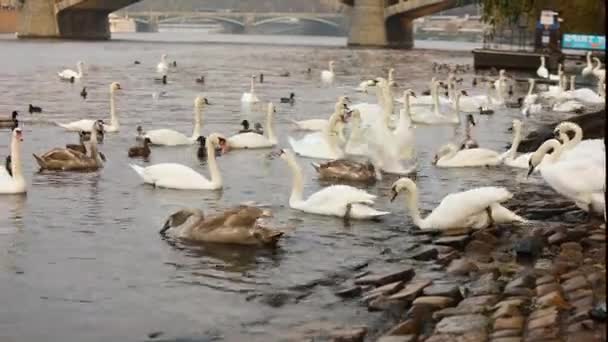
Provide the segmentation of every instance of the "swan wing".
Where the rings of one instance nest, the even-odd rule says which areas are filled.
[[[557,163],[541,169],[541,174],[546,182],[555,190],[564,196],[571,198],[576,198],[581,194],[586,194],[598,192],[603,192],[606,183],[605,178],[606,174],[605,167],[582,160],[566,161]]]
[[[195,142],[193,140],[181,133],[174,130],[168,129],[157,129],[146,132],[146,137],[150,138],[152,144],[157,145],[173,146],[180,145],[185,145],[192,144]]]
[[[307,138],[306,137],[300,140],[296,140],[289,136],[288,139],[289,143],[295,153],[301,156],[305,157],[323,159],[336,159],[340,156],[337,156],[332,152],[327,144],[324,139],[320,139],[316,140],[312,136]]]
[[[145,183],[152,184],[161,187],[177,189],[210,189],[214,188],[212,183],[203,176],[192,169],[184,165],[175,163],[162,163],[143,168],[133,165],[130,166],[141,176]]]
[[[69,79],[73,77],[75,78],[79,78],[79,74],[75,71],[70,69],[66,69],[58,73],[58,76],[61,78],[65,79]]]
[[[328,120],[324,119],[311,119],[309,120],[296,121],[292,121],[297,127],[298,129],[302,130],[321,131],[326,128],[328,124]]]
[[[240,133],[228,138],[227,140],[228,144],[231,148],[260,148],[271,147],[275,145],[269,141],[266,137],[260,134],[252,132],[248,132],[246,133]]]
[[[68,123],[64,124],[60,123],[57,123],[57,125],[69,131],[82,131],[89,132],[92,130],[93,124],[96,122],[93,120],[83,119],[85,120],[81,120]]]
[[[168,64],[163,62],[160,62],[157,66],[157,73],[164,74],[166,74],[168,71]]]
[[[254,103],[260,102],[257,96],[254,93],[244,92],[241,98],[241,102]]]
[[[373,204],[376,196],[368,193],[365,191],[351,186],[343,185],[332,185],[320,190],[308,197],[309,198],[305,201],[308,206],[320,208],[326,206],[330,207],[337,205],[342,207],[349,203],[362,203]]]
[[[434,228],[457,227],[466,222],[473,216],[480,214],[494,203],[500,203],[509,200],[513,195],[503,187],[481,187],[466,191],[447,195],[425,220],[429,226]]]
[[[474,166],[495,165],[500,162],[500,155],[496,152],[491,150],[480,148],[474,148],[472,149],[467,149],[458,151],[453,157],[446,160],[440,159],[437,165],[440,166]]]

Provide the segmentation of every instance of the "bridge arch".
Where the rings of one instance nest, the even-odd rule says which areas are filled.
[[[177,23],[181,22],[185,20],[198,19],[203,20],[210,20],[218,22],[225,23],[238,27],[242,28],[246,27],[244,23],[232,18],[228,18],[220,16],[210,16],[202,17],[195,15],[188,16],[170,17],[159,19],[158,23],[170,24],[171,23]]]
[[[276,22],[280,22],[289,19],[294,19],[319,23],[330,26],[334,28],[338,28],[341,26],[337,23],[332,21],[321,18],[313,17],[291,17],[286,16],[282,17],[278,17],[265,19],[255,22],[252,26],[257,26]]]

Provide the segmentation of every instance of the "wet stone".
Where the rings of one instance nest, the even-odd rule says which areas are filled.
[[[561,250],[574,250],[582,252],[583,251],[582,247],[579,243],[575,242],[565,242],[560,245]]]
[[[571,303],[572,306],[578,311],[588,311],[592,308],[593,304],[593,297],[591,296],[587,296],[572,302]]]
[[[367,327],[354,327],[356,328],[344,329],[336,330],[331,333],[332,342],[363,342],[366,334],[367,334]]]
[[[507,284],[505,288],[509,288],[520,287],[530,288],[534,285],[535,281],[535,277],[529,274],[527,274],[518,277],[514,279]]]
[[[403,303],[398,301],[392,300],[387,296],[382,295],[378,295],[378,296],[368,301],[368,311],[384,311],[393,309],[397,310],[397,308],[405,307]]]
[[[457,250],[452,247],[444,245],[434,245],[434,247],[438,252],[440,254],[445,254],[450,253]]]
[[[397,335],[395,336],[384,336],[378,339],[376,342],[415,342],[417,339],[417,335]]]
[[[460,275],[467,275],[470,273],[478,271],[480,269],[476,265],[469,260],[464,258],[453,260],[447,268],[447,272],[451,274]]]
[[[511,317],[519,316],[522,314],[521,313],[517,306],[511,305],[504,305],[502,306],[501,306],[496,310],[492,316],[493,319]]]
[[[555,283],[546,283],[548,284],[541,285],[536,287],[535,291],[537,296],[541,297],[551,292],[560,290],[560,288],[559,284]]]
[[[555,282],[555,277],[552,275],[548,275],[541,277],[536,280],[536,284],[537,286],[542,285],[553,282]]]
[[[444,309],[434,313],[433,316],[434,319],[438,319],[449,316],[484,313],[498,301],[498,297],[495,295],[488,295],[486,296],[482,296],[470,297],[466,298],[459,303],[457,307],[452,307]]]
[[[584,297],[589,297],[593,296],[593,291],[589,289],[582,288],[577,290],[566,293],[566,298],[570,301],[575,301]]]
[[[485,255],[491,254],[494,249],[493,246],[485,242],[478,240],[473,240],[466,246],[465,251],[467,253]]]
[[[436,326],[436,332],[448,334],[462,334],[471,331],[486,331],[488,323],[488,319],[483,315],[463,315],[461,316],[454,316],[443,318]]]
[[[342,298],[352,298],[358,296],[362,293],[362,288],[359,286],[351,286],[353,287],[344,288],[339,290],[335,292],[335,295]]]
[[[510,296],[517,296],[530,297],[534,296],[535,292],[528,288],[517,287],[513,288],[509,288],[504,290],[504,294]]]
[[[410,267],[405,268],[395,272],[376,275],[373,274],[362,277],[355,280],[355,285],[371,285],[380,286],[384,285],[398,281],[409,281],[415,275],[414,269]]]
[[[426,287],[431,284],[430,280],[421,279],[421,280],[414,281],[407,285],[405,288],[391,296],[390,299],[394,299],[401,300],[411,301]]]
[[[443,254],[439,254],[437,258],[437,262],[442,265],[445,265],[450,263],[451,261],[456,259],[460,257],[460,253],[458,251],[454,250],[454,251]]]
[[[557,307],[550,307],[543,309],[539,309],[531,313],[528,318],[530,321],[536,319],[546,316],[551,315],[557,314],[559,312],[558,311]]]
[[[423,293],[426,296],[442,296],[454,298],[460,300],[461,296],[458,283],[447,283],[433,282],[429,287],[424,288]]]
[[[487,273],[482,276],[477,280],[466,285],[469,292],[470,296],[477,296],[494,294],[498,294],[501,292],[501,288],[500,283],[496,281],[493,273]]]
[[[410,257],[416,260],[426,261],[436,259],[438,255],[438,251],[437,250],[434,246],[426,245],[425,246],[421,246],[410,252]]]
[[[441,237],[435,240],[434,244],[440,245],[444,245],[452,247],[458,249],[463,249],[466,244],[470,239],[470,235],[457,235],[455,236],[447,236]]]
[[[537,298],[536,303],[539,308],[544,308],[554,306],[563,307],[567,304],[562,296],[559,291],[553,291],[541,297]]]
[[[478,240],[486,243],[491,245],[495,245],[498,243],[498,239],[493,235],[484,231],[479,230],[471,235],[474,240]]]
[[[606,275],[605,272],[596,272],[598,273],[593,273],[586,276],[587,279],[591,285],[595,287],[596,286],[602,281],[606,279]]]
[[[549,236],[547,240],[549,244],[559,244],[563,242],[567,241],[568,237],[566,233],[562,232],[557,232]]]
[[[587,279],[584,276],[580,275],[567,280],[563,283],[562,284],[562,289],[566,292],[568,292],[576,290],[584,287],[588,287],[589,283],[588,285]]]
[[[507,329],[522,330],[523,328],[524,322],[524,318],[521,316],[512,316],[514,317],[509,317],[499,318],[495,320],[494,325],[494,330],[502,330]]]
[[[579,270],[574,270],[567,273],[565,273],[560,276],[560,279],[564,280],[564,281],[575,277],[580,276],[582,275]]]
[[[529,321],[527,327],[528,331],[529,330],[540,328],[543,328],[551,326],[555,326],[557,323],[559,315],[557,311],[554,312],[543,316]]]
[[[513,249],[518,257],[529,258],[535,258],[541,255],[544,243],[541,238],[533,236],[529,236],[516,241],[513,245]]]
[[[543,341],[553,339],[558,339],[560,336],[560,330],[556,327],[552,327],[550,328],[543,328],[528,330],[526,334],[525,341],[528,342],[532,342]]]
[[[593,234],[587,238],[590,239],[588,240],[599,242],[605,242],[606,240],[606,234]]]
[[[442,230],[441,233],[442,236],[446,236],[465,235],[469,235],[473,229],[469,227],[462,227],[460,228],[453,228]]]
[[[582,321],[573,323],[568,326],[567,331],[569,333],[573,333],[578,332],[582,330],[590,330],[594,329],[595,325],[593,321],[591,320],[584,320]]]
[[[492,309],[495,310],[499,309],[500,307],[507,306],[514,306],[519,308],[520,307],[525,304],[529,302],[528,298],[520,297],[521,298],[511,297],[495,304]]]
[[[387,334],[388,335],[417,335],[419,332],[419,327],[417,323],[412,319],[408,319],[405,321],[401,322],[391,329]]]
[[[470,331],[463,334],[436,334],[432,336],[424,342],[487,342],[487,333],[483,331]]]
[[[390,295],[402,289],[405,285],[406,284],[402,281],[399,281],[395,282],[378,287],[364,294],[365,297],[370,296],[372,297],[378,295]]]
[[[512,337],[516,337],[521,336],[522,332],[521,333],[521,329],[503,329],[505,330],[495,331],[490,335],[490,337],[493,341],[496,339],[501,338]]]
[[[561,250],[559,254],[557,259],[578,264],[582,262],[583,260],[583,256],[582,252],[575,250]]]

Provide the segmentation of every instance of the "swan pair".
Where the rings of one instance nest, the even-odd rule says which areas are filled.
[[[497,223],[524,223],[527,221],[500,204],[512,198],[512,194],[503,187],[482,187],[447,195],[433,211],[425,218],[420,217],[418,191],[415,183],[410,178],[401,178],[393,184],[391,190],[392,194],[391,202],[401,193],[405,193],[406,206],[414,224],[421,229],[445,229],[469,227],[475,229],[482,229]]]
[[[201,128],[203,116],[203,110],[206,105],[210,105],[208,99],[202,96],[197,96],[194,101],[194,123],[192,135],[189,137],[184,134],[171,129],[161,129],[151,130],[146,133],[145,137],[149,138],[153,145],[171,146],[190,145],[195,144],[201,133]]]
[[[23,174],[21,162],[21,144],[23,141],[23,133],[21,128],[15,127],[11,132],[10,155],[10,167],[4,168],[0,168],[0,194],[17,194],[26,193],[27,185]]]
[[[275,246],[284,233],[278,230],[262,226],[261,218],[272,216],[270,212],[249,206],[240,206],[212,216],[206,217],[200,209],[189,208],[180,210],[172,214],[167,220],[159,233],[164,236],[170,234],[182,239],[204,242],[229,244],[253,246]]]
[[[184,165],[175,163],[163,163],[150,166],[144,168],[130,163],[131,168],[143,179],[144,183],[157,187],[181,190],[217,190],[222,188],[223,184],[221,174],[217,164],[215,152],[216,148],[220,148],[224,154],[227,150],[227,140],[218,134],[212,133],[206,140],[206,145],[208,160],[208,167],[211,179],[209,180],[205,177],[192,169]]]
[[[274,132],[273,123],[273,118],[276,113],[276,110],[272,102],[267,104],[266,127],[264,127],[264,135],[257,132],[246,132],[237,134],[232,136],[227,139],[228,146],[233,149],[250,149],[267,148],[275,146],[278,142],[278,140]]]
[[[292,191],[289,200],[289,204],[291,208],[305,212],[319,215],[358,219],[374,219],[389,214],[389,212],[383,211],[379,211],[371,207],[374,203],[376,196],[354,187],[345,185],[334,185],[326,187],[304,199],[303,194],[303,177],[302,172],[296,160],[294,153],[290,149],[285,149],[278,152],[278,156],[285,161],[291,170],[293,178],[292,187]]]
[[[120,127],[118,119],[116,112],[115,103],[115,92],[122,89],[118,82],[114,82],[110,84],[110,124],[108,125],[104,124],[104,131],[114,133],[118,132]],[[90,132],[92,128],[97,120],[89,119],[80,120],[68,123],[67,124],[57,123],[57,125],[69,131],[78,132],[82,131],[86,132]]]
[[[252,74],[250,81],[250,91],[248,92],[244,92],[241,98],[241,102],[244,104],[248,104],[257,103],[260,101],[255,93],[255,85],[254,87],[256,76]]]
[[[83,70],[82,69],[84,64],[82,61],[78,61],[76,67],[77,65],[77,71],[75,71],[70,69],[66,69],[60,72],[58,72],[58,75],[61,80],[74,82],[74,80],[82,78],[83,74]]]

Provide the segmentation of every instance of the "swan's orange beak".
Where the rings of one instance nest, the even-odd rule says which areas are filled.
[[[230,151],[230,147],[226,140],[222,140],[220,141],[220,145],[221,153],[222,155],[229,152]]]

